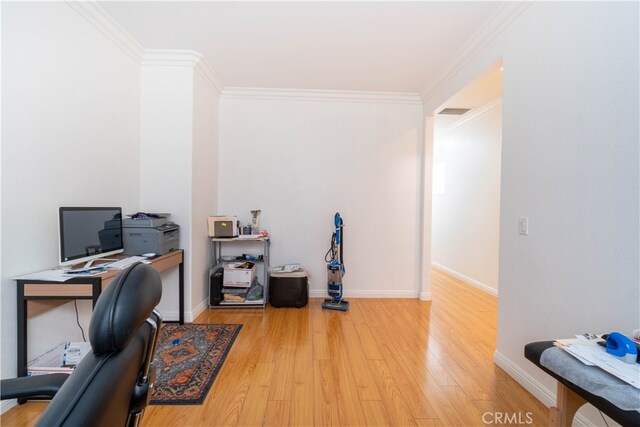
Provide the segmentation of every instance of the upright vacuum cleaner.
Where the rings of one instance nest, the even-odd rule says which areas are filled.
[[[347,311],[349,307],[349,302],[342,299],[343,295],[343,286],[342,279],[346,271],[344,266],[343,253],[343,222],[339,213],[336,213],[334,219],[335,230],[332,235],[331,246],[324,259],[327,263],[328,281],[328,294],[330,298],[325,299],[321,308],[343,311]]]

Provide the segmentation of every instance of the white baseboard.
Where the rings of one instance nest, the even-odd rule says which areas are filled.
[[[556,405],[556,393],[550,390],[497,350],[494,353],[494,363],[502,369],[517,382],[547,407],[551,407]],[[596,427],[599,425],[592,422],[581,414],[578,413],[574,418],[573,426],[580,427]]]
[[[203,301],[197,306],[191,310],[184,310],[184,319],[186,323],[192,322],[202,313],[208,308],[208,295],[207,299]],[[179,320],[179,312],[176,310],[172,310],[170,311],[163,311],[162,313],[163,321],[167,321],[174,322]]]
[[[424,301],[430,301],[434,298],[433,297],[431,292],[421,292],[418,297],[419,300]]]
[[[498,297],[498,290],[492,287],[451,269],[442,265],[432,261],[431,265],[436,268],[445,272],[463,281],[468,284],[484,291],[494,296]]]
[[[161,311],[162,318],[163,322],[175,322],[179,321],[179,311],[175,310],[170,310],[172,311]],[[188,312],[186,310],[184,313],[185,317],[185,322],[188,316]]]
[[[17,399],[9,399],[11,400],[6,400],[1,402],[0,407],[0,414],[4,414],[7,411],[13,407],[17,405]]]
[[[554,406],[556,401],[556,394],[551,391],[531,376],[517,365],[505,357],[505,356],[497,350],[494,353],[494,363],[502,369],[546,406],[549,407]]]
[[[208,298],[203,301],[190,312],[188,318],[190,320],[185,320],[191,322],[192,322],[209,307],[209,298],[207,297]]]
[[[344,297],[348,298],[417,298],[418,296],[415,290],[352,290],[344,292]],[[309,297],[314,298],[328,298],[327,289],[321,290],[309,290]]]

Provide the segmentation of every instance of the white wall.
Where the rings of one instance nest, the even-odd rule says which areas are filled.
[[[564,3],[533,3],[504,32],[482,48],[428,98],[424,109],[431,111],[502,57],[504,61],[503,86],[503,124],[500,250],[500,294],[496,361],[548,404],[555,383],[523,357],[523,347],[527,342],[571,336],[576,333],[618,330],[629,333],[640,325],[639,260],[639,106],[638,3]],[[518,236],[518,217],[529,217],[529,237]]]
[[[344,280],[346,296],[371,297],[414,297],[418,295],[418,181],[419,177],[418,132],[422,125],[420,105],[368,102],[346,102],[299,98],[278,100],[258,95],[254,98],[236,99],[223,95],[221,102],[219,204],[218,213],[236,215],[245,224],[250,221],[250,209],[262,209],[261,223],[272,235],[272,265],[299,262],[311,273],[311,296],[326,296],[326,267],[324,256],[329,248],[335,212],[340,211],[345,223],[344,255],[347,273]]]
[[[185,321],[192,321],[205,307],[208,296],[207,277],[209,262],[209,243],[206,230],[206,217],[215,213],[217,204],[218,92],[211,76],[212,71],[206,67],[200,54],[191,51],[169,50],[147,50],[143,56],[142,75],[141,132],[141,184],[140,205],[144,211],[171,213],[171,219],[180,225],[180,247],[185,250]],[[174,270],[163,274],[163,297],[158,307],[165,320],[178,320],[178,271]]]
[[[192,165],[192,178],[193,186],[192,195],[191,230],[192,234],[191,257],[192,262],[191,305],[194,315],[207,307],[209,294],[208,285],[208,275],[210,259],[209,246],[209,240],[207,232],[207,217],[216,214],[218,199],[218,160],[219,100],[218,96],[201,73],[196,73],[194,80],[193,154]]]
[[[498,289],[499,230],[500,208],[501,105],[498,101],[471,111],[454,124],[441,128],[436,117],[437,138],[435,144],[433,161],[435,174],[434,179],[432,237],[432,260],[435,265],[490,293],[496,294]]]
[[[61,3],[2,3],[2,104],[2,234],[1,238],[2,274],[2,378],[15,377],[16,317],[14,276],[53,267],[57,264],[57,207],[63,205],[121,205],[125,213],[143,211],[170,211],[173,219],[182,226],[181,245],[185,250],[185,312],[187,322],[204,309],[207,296],[206,277],[209,255],[205,224],[206,217],[215,212],[217,204],[217,150],[219,82],[211,69],[202,65],[200,55],[194,52],[171,52],[165,57],[152,50],[143,59],[141,46],[111,23],[98,6]],[[28,339],[28,358],[33,357],[64,340],[82,340],[72,303],[31,301],[29,305]],[[164,295],[159,308],[166,319],[178,319],[178,272],[163,272]],[[80,321],[86,332],[91,314],[90,301],[79,301]],[[192,289],[191,271],[196,271],[196,286]],[[3,412],[13,402],[3,402]]]
[[[417,251],[419,272],[419,299],[425,301],[432,299],[431,284],[432,254],[431,242],[432,240],[432,203],[433,153],[435,121],[434,115],[431,113],[424,115],[425,111],[423,111],[422,135],[419,136],[421,149],[420,158],[421,168],[420,179],[421,183],[420,188],[420,196],[421,214],[418,215],[418,225],[420,236],[419,250]]]
[[[2,3],[2,8],[2,256],[1,310],[2,314],[2,378],[14,377],[16,372],[16,286],[10,277],[57,266],[57,207],[64,205],[122,206],[125,211],[137,211],[139,195],[139,64],[99,32],[66,3]],[[30,303],[30,310],[42,313],[29,319],[29,358],[66,339],[81,340],[72,303],[49,310],[50,305]],[[80,301],[81,320],[86,332],[90,313],[90,302]]]
[[[190,313],[191,289],[191,271],[189,267],[192,254],[190,250],[191,240],[191,205],[192,177],[191,168],[193,133],[193,67],[170,64],[143,64],[141,71],[141,118],[140,207],[143,212],[167,212],[171,214],[170,220],[180,225],[180,247],[185,249],[185,314]],[[162,313],[164,320],[177,320],[179,307],[178,278],[178,269],[173,269],[162,274],[163,294],[158,310]]]

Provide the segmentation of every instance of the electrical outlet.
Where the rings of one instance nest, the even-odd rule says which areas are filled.
[[[519,235],[528,235],[529,230],[528,229],[528,218],[526,217],[520,217],[518,220],[518,227]]]

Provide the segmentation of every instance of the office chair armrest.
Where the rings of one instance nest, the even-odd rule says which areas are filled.
[[[25,399],[32,398],[36,398],[53,397],[57,392],[69,376],[68,374],[50,374],[27,377],[22,377],[0,380],[0,400],[19,398]]]

